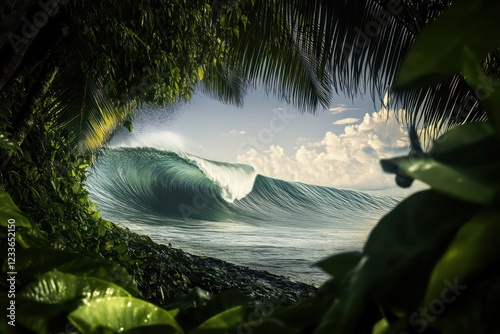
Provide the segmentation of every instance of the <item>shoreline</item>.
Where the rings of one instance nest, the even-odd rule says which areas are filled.
[[[217,294],[230,289],[236,289],[253,300],[260,301],[270,301],[275,304],[290,305],[297,303],[316,294],[318,288],[305,283],[292,281],[285,277],[262,270],[252,269],[246,266],[237,265],[213,257],[194,255],[179,249],[152,241],[150,237],[133,232],[128,228],[103,219],[101,223],[107,225],[106,233],[98,239],[105,245],[98,250],[97,256],[114,261],[126,269],[134,279],[143,298],[160,306],[164,305],[180,295],[187,294],[197,287],[212,293]],[[113,245],[119,240],[119,248]],[[87,249],[91,253],[96,254],[95,250]]]

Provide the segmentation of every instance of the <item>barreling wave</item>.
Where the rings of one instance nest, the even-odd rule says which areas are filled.
[[[352,228],[353,216],[360,220],[382,215],[398,202],[390,197],[370,195],[360,192],[289,182],[257,175],[252,167],[247,165],[226,163],[208,160],[182,152],[177,153],[144,147],[124,148],[126,147],[107,149],[96,163],[93,171],[89,176],[86,185],[92,199],[97,202],[103,211],[115,217],[135,217],[139,215],[151,215],[168,219],[193,219],[211,221],[240,221],[256,224],[269,223],[298,224],[303,225],[342,224],[348,222],[346,227]]]

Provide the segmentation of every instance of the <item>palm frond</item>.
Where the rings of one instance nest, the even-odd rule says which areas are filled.
[[[451,127],[466,121],[475,121],[484,119],[485,113],[479,104],[475,92],[458,76],[434,87],[428,87],[416,90],[396,91],[391,88],[395,76],[407,51],[412,45],[418,32],[435,19],[450,5],[451,1],[409,1],[399,2],[379,0],[334,1],[320,0],[320,7],[326,13],[313,19],[313,27],[317,27],[316,33],[326,31],[326,36],[322,41],[325,45],[316,53],[322,56],[322,62],[328,67],[336,89],[352,97],[365,93],[367,89],[372,98],[382,100],[386,93],[389,93],[392,108],[406,110],[405,117],[402,121],[412,126],[426,127],[433,125],[440,127]],[[300,12],[314,12],[314,8],[307,4],[305,8],[299,8]],[[392,5],[399,4],[397,8]],[[424,136],[429,134],[424,132]]]
[[[295,0],[254,0],[249,15],[249,27],[239,43],[234,58],[243,68],[243,72],[250,80],[262,82],[280,97],[293,103],[305,111],[314,111],[318,105],[328,108],[335,95],[341,93],[351,98],[367,94],[371,96],[375,104],[383,104],[384,96],[389,93],[392,108],[406,110],[403,122],[420,127],[431,124],[447,128],[466,121],[484,120],[485,113],[479,104],[475,93],[461,78],[456,77],[437,86],[411,91],[396,91],[391,89],[394,78],[406,53],[414,42],[416,34],[436,18],[450,5],[452,1],[438,0],[421,1],[417,0],[402,1],[380,0],[313,0],[309,1]]]
[[[77,66],[60,71],[54,80],[51,90],[53,98],[48,111],[56,117],[56,122],[62,127],[67,130],[69,140],[76,144],[81,151],[94,151],[103,146],[119,123],[124,120],[127,115],[128,111],[125,107],[117,107],[112,104],[103,87],[103,78],[94,78],[75,69]]]
[[[241,74],[251,82],[263,84],[267,92],[272,93],[306,111],[315,112],[319,105],[326,105],[330,104],[331,86],[329,78],[323,75],[323,70],[316,58],[300,45],[303,37],[299,32],[299,22],[295,22],[292,17],[290,4],[286,1],[267,1],[259,0],[251,4],[249,1],[244,11],[248,17],[248,24],[238,38],[229,44],[231,48],[228,66],[241,69]]]
[[[231,68],[220,61],[217,61],[216,64],[207,67],[205,71],[205,76],[203,80],[201,80],[201,88],[202,92],[215,99],[221,102],[235,105],[241,107],[243,103],[247,85],[247,82],[241,74],[235,68]]]

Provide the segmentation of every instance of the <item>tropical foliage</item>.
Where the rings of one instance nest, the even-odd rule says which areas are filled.
[[[459,76],[455,75],[440,83],[402,91],[392,89],[395,74],[401,64],[402,56],[413,43],[417,34],[449,6],[450,1],[433,0],[425,1],[373,0],[345,1],[258,0],[206,1],[122,1],[118,7],[111,1],[74,1],[20,2],[8,1],[3,6],[5,34],[0,39],[0,65],[5,73],[0,82],[0,96],[11,111],[8,121],[14,128],[13,142],[21,143],[34,122],[41,122],[37,115],[48,112],[55,122],[68,128],[68,137],[85,150],[94,150],[104,143],[118,123],[130,120],[136,107],[144,103],[151,103],[162,106],[190,97],[198,83],[206,93],[225,102],[241,105],[246,88],[257,84],[264,85],[268,91],[294,104],[304,111],[315,112],[319,106],[328,108],[338,92],[351,96],[369,93],[375,100],[380,99],[389,91],[393,106],[407,109],[404,121],[425,128],[430,124],[447,127],[467,121],[485,120],[485,113],[479,102],[477,93]],[[492,48],[482,64],[490,77],[499,77],[498,50]],[[43,97],[50,97],[50,103],[42,109]]]
[[[448,2],[435,1],[403,2],[376,1],[254,2],[235,2],[233,6],[212,6],[202,3],[178,1],[175,16],[170,3],[162,2],[162,11],[151,12],[147,2],[127,3],[117,9],[106,2],[78,3],[59,7],[60,14],[35,36],[57,30],[62,33],[33,39],[27,53],[15,52],[1,59],[8,74],[1,82],[2,102],[0,140],[4,161],[0,192],[1,255],[4,259],[15,247],[17,274],[13,284],[4,274],[0,287],[4,306],[13,287],[16,291],[16,328],[9,325],[5,316],[0,323],[0,331],[8,333],[79,331],[86,333],[225,333],[230,332],[281,333],[493,333],[500,331],[495,312],[500,296],[499,256],[496,246],[500,217],[500,94],[497,86],[498,2],[491,0],[456,0],[447,10]],[[415,109],[410,119],[418,125],[443,121],[460,122],[465,118],[484,119],[486,112],[490,121],[456,126],[437,139],[430,151],[381,162],[385,171],[425,182],[432,188],[407,198],[376,225],[362,251],[335,255],[318,263],[331,277],[314,297],[292,306],[251,302],[233,291],[214,296],[200,289],[160,307],[141,299],[134,278],[116,263],[100,260],[94,255],[112,251],[114,261],[131,260],[121,239],[109,239],[112,224],[103,222],[81,186],[93,156],[74,153],[74,139],[93,138],[87,148],[97,147],[105,134],[139,102],[168,103],[180,97],[188,98],[196,81],[203,78],[208,83],[206,88],[219,98],[235,93],[237,103],[247,80],[262,80],[269,88],[300,105],[327,103],[331,87],[359,93],[363,80],[373,79],[370,89],[375,96],[395,81],[396,100]],[[391,17],[369,41],[361,42],[362,34],[346,27],[370,22],[392,8]],[[31,2],[10,3],[16,18],[34,14]],[[174,19],[180,20],[161,26],[169,44],[156,33],[156,20]],[[15,242],[4,242],[13,218],[16,222]],[[244,26],[253,24],[261,32],[260,39]],[[218,18],[205,27],[207,12]],[[103,26],[97,19],[105,12],[109,22]],[[73,39],[64,39],[65,30],[76,31]],[[414,44],[403,61],[398,57]],[[88,258],[72,251],[88,250]],[[134,26],[140,26],[145,35],[137,35]],[[8,262],[4,260],[3,273],[9,271]],[[146,68],[144,77],[135,70]],[[269,17],[279,21],[270,25]],[[15,25],[16,19],[5,23]]]

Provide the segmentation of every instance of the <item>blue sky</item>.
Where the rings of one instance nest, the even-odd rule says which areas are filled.
[[[134,121],[134,131],[130,134],[120,132],[113,142],[132,140],[155,145],[162,141],[169,148],[180,149],[207,159],[248,164],[253,166],[258,173],[271,177],[326,186],[364,190],[395,190],[394,177],[385,174],[380,170],[379,159],[407,154],[409,144],[405,128],[397,123],[394,110],[377,110],[370,98],[358,98],[353,101],[338,95],[328,110],[319,109],[315,115],[304,113],[272,96],[268,96],[260,89],[247,94],[243,108],[223,104],[200,94],[195,95],[189,103],[178,107],[175,111],[157,110],[150,109],[139,113]]]

